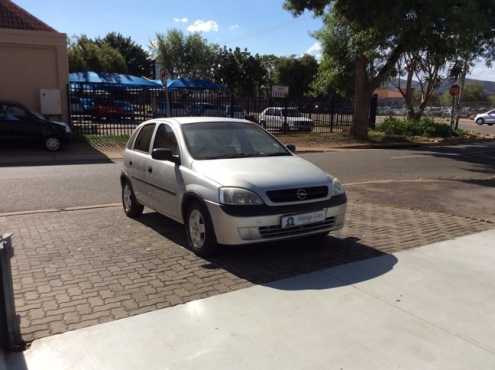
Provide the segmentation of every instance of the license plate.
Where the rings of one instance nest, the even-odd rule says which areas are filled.
[[[284,216],[281,219],[281,228],[288,228],[303,225],[315,223],[319,222],[324,221],[326,217],[325,210],[314,212],[294,215]]]

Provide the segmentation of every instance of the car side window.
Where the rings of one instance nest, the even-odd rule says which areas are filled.
[[[131,149],[132,149],[135,139],[137,135],[140,131],[139,129],[136,129],[132,134],[129,139],[127,143],[126,148]]]
[[[6,105],[4,120],[11,121],[20,121],[25,119],[28,117],[28,113],[23,109],[19,107],[15,106],[10,106]]]
[[[134,150],[140,151],[142,152],[149,153],[149,149],[155,126],[155,124],[148,124],[143,127],[140,131],[135,141],[134,146]]]
[[[153,149],[159,148],[163,148],[170,149],[173,154],[179,154],[178,147],[178,143],[175,135],[171,127],[166,124],[161,124],[158,128],[156,133],[154,142]]]

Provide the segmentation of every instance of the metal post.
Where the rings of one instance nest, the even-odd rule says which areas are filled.
[[[371,99],[370,106],[369,123],[369,127],[373,129],[375,129],[376,123],[376,118],[378,99],[378,95],[374,93]]]
[[[334,127],[334,123],[335,105],[335,95],[332,95],[330,105],[330,131],[332,134]]]
[[[6,349],[10,351],[20,351],[24,349],[25,345],[20,334],[19,323],[19,319],[16,314],[10,260],[13,256],[12,237],[11,233],[0,237],[0,330],[0,337],[1,345]]]
[[[283,129],[283,133],[286,134],[288,130],[287,129],[287,112],[288,106],[287,97],[285,97],[284,100],[284,114]]]

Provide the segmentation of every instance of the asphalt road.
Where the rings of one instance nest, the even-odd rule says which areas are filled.
[[[403,180],[414,180],[415,190],[427,179],[455,179],[463,181],[465,187],[468,181],[476,180],[488,195],[495,191],[490,179],[495,178],[495,144],[479,144],[429,149],[393,149],[337,150],[332,152],[308,154],[302,156],[339,178],[356,194],[372,199],[377,198],[377,194],[366,194],[373,189],[383,196],[384,189],[392,189],[406,186]],[[98,205],[120,202],[120,192],[119,177],[121,161],[111,163],[16,167],[0,167],[0,182],[2,190],[0,201],[0,213],[27,211]],[[411,203],[406,198],[401,202]]]

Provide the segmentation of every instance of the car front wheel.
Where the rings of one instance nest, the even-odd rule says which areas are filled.
[[[140,216],[143,212],[144,206],[140,204],[137,200],[131,185],[130,185],[129,181],[125,181],[122,188],[122,202],[124,211],[127,216],[131,218],[135,218]]]
[[[484,123],[484,119],[480,118],[476,120],[476,123],[479,125],[483,125]]]
[[[186,234],[188,247],[196,254],[203,257],[211,256],[217,251],[218,247],[213,227],[209,213],[205,206],[202,205],[198,202],[194,202],[188,207],[186,215]]]

